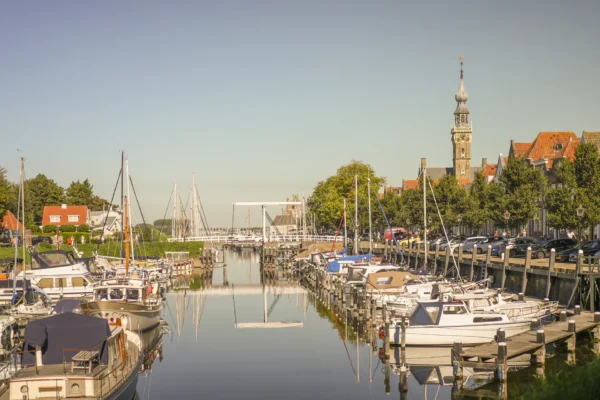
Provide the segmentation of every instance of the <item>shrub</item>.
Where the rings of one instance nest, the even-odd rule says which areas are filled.
[[[42,227],[44,228],[42,229],[44,233],[55,233],[59,227],[58,227],[54,225],[47,225]]]
[[[78,226],[76,230],[79,232],[89,232],[91,228],[90,227],[88,224],[82,224]]]
[[[59,227],[59,231],[62,233],[64,233],[75,232],[76,230],[75,226],[73,225],[63,225]]]
[[[42,228],[41,230],[40,226],[34,224],[30,224],[32,225],[28,226],[28,229],[30,229],[33,235],[34,234],[40,233],[42,232]]]
[[[68,243],[68,239],[69,237],[73,237],[75,244],[81,244],[81,237],[85,238],[85,243],[90,243],[90,236],[88,232],[64,232],[60,235],[63,237],[63,243],[66,244]]]

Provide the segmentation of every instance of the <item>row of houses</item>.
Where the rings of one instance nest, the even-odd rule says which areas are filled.
[[[479,171],[483,174],[487,182],[498,182],[500,176],[507,163],[509,157],[518,157],[527,160],[532,167],[541,169],[552,187],[557,182],[556,173],[560,161],[567,159],[574,162],[576,148],[582,143],[591,143],[600,150],[600,132],[583,131],[580,137],[573,132],[540,132],[532,142],[517,142],[511,139],[507,155],[499,153],[496,163],[488,163],[487,159],[483,158],[480,167],[470,167],[473,175]],[[558,232],[548,226],[546,210],[540,206],[537,216],[529,222],[525,228],[528,235],[539,237],[551,234],[557,237],[562,236],[566,232]],[[401,186],[387,186],[384,195],[394,194],[401,195],[405,190],[416,189],[419,183],[418,179],[404,179]],[[427,161],[423,158],[419,175],[425,167],[429,178],[435,181],[441,178],[447,172],[445,168],[427,168]],[[592,233],[592,237],[600,237],[600,225]],[[459,184],[469,185],[471,181],[463,179],[458,179]],[[490,225],[484,228],[484,232],[493,232],[494,227]]]
[[[103,231],[104,235],[110,235],[121,230],[122,222],[122,213],[116,210],[98,211],[90,211],[86,205],[69,205],[63,204],[44,207],[41,226],[54,226],[58,227],[66,225],[71,225],[77,227],[83,225],[87,225],[94,231]],[[11,231],[23,230],[23,226],[11,212],[7,211],[3,217],[1,223],[2,229]]]

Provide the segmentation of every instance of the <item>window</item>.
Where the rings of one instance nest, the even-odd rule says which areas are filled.
[[[73,277],[71,278],[72,286],[75,287],[80,287],[84,286],[84,280],[83,277]],[[85,282],[86,285],[88,283],[86,282]]]
[[[112,289],[110,292],[110,299],[113,300],[121,300],[123,297],[123,291],[120,289]]]
[[[53,288],[54,286],[54,282],[53,278],[42,278],[37,284],[38,287],[42,289]]]
[[[62,288],[67,287],[66,282],[66,278],[56,278],[57,282],[56,288],[57,287]]]
[[[473,321],[474,323],[478,323],[493,322],[502,321],[502,317],[475,317]]]
[[[461,176],[465,176],[465,169],[462,169],[461,172]]]
[[[50,222],[53,223],[60,223],[61,219],[60,220],[60,215],[50,215]]]
[[[69,215],[68,218],[68,222],[79,222],[79,215]]]
[[[432,322],[433,323],[435,323],[437,321],[440,309],[437,307],[425,307],[425,310],[429,316]]]
[[[466,314],[467,312],[464,306],[445,306],[443,311],[445,315],[449,315]]]
[[[461,158],[464,158],[465,156],[465,152],[464,148],[461,148]]]

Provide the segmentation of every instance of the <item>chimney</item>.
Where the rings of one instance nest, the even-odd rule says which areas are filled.
[[[487,165],[487,158],[482,158],[482,168],[485,168]]]
[[[421,158],[421,169],[422,171],[426,169],[426,158]]]
[[[61,207],[64,211],[67,207],[67,205],[66,204],[62,204]]]

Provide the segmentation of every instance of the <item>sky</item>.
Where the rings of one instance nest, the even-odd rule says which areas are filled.
[[[459,55],[464,56],[465,86],[470,95],[468,105],[473,126],[472,166],[480,165],[483,156],[493,163],[500,153],[507,154],[511,139],[531,142],[539,131],[600,131],[600,45],[600,1],[353,1],[349,0],[257,1],[58,1],[4,2],[0,16],[0,110],[1,166],[9,170],[9,179],[18,180],[19,157],[25,157],[27,177],[43,173],[65,187],[75,180],[90,179],[97,193],[110,200],[120,166],[120,151],[125,150],[140,202],[148,221],[170,215],[169,197],[176,181],[187,199],[193,173],[211,226],[231,226],[232,201],[284,201],[295,193],[309,196],[315,185],[354,159],[370,164],[391,186],[416,177],[422,156],[432,168],[452,165],[450,133],[459,79]],[[247,209],[236,212],[236,225],[243,225]],[[253,224],[259,225],[259,209],[252,213]]]

